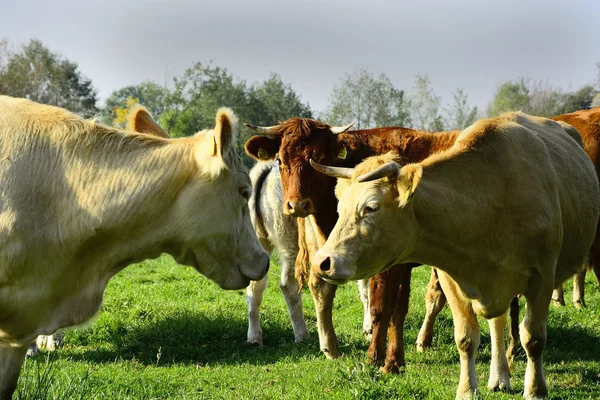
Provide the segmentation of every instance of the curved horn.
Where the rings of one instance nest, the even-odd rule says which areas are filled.
[[[385,177],[395,178],[399,175],[400,169],[398,165],[394,162],[389,162],[372,171],[362,175],[357,178],[357,182],[366,182],[378,179]]]
[[[309,161],[312,167],[316,170],[326,175],[337,178],[342,178],[351,179],[354,172],[354,168],[348,168],[328,166],[323,165],[313,161],[311,158]]]
[[[352,127],[355,123],[353,122],[350,123],[344,126],[338,127],[331,127],[330,130],[333,134],[339,134],[345,132]]]
[[[245,126],[265,136],[269,137],[274,138],[278,136],[274,131],[279,125],[277,125],[266,127],[259,126],[248,123],[244,123]]]

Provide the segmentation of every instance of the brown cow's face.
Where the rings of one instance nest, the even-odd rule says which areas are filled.
[[[279,163],[284,197],[283,210],[284,214],[304,217],[317,212],[321,204],[330,203],[334,200],[335,179],[319,173],[310,166],[309,159],[326,164],[334,164],[339,151],[337,141],[337,136],[331,132],[329,125],[308,119],[292,119],[283,123],[274,129],[273,137],[254,136],[246,144],[246,151],[252,156],[260,160],[277,159]]]

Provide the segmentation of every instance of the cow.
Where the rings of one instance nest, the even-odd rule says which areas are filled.
[[[354,166],[368,156],[391,150],[399,151],[407,162],[420,161],[433,152],[451,147],[460,131],[434,133],[396,127],[349,131],[351,124],[341,127],[333,127],[313,119],[292,118],[276,126],[270,127],[259,127],[249,124],[245,124],[261,134],[248,139],[245,147],[248,154],[259,160],[278,159],[284,193],[283,213],[307,217],[304,224],[300,224],[301,230],[315,233],[318,243],[324,243],[336,220],[336,201],[334,191],[335,180],[316,172],[310,167],[309,159],[341,166]],[[382,364],[383,372],[397,372],[404,364],[403,325],[408,308],[411,268],[418,264],[397,266],[371,279],[371,293],[370,312],[373,324],[373,334],[367,358],[376,364]],[[317,318],[321,348],[327,356],[332,357],[339,355],[337,340],[331,321],[331,312],[335,287],[311,275],[309,279],[309,285],[317,306]],[[306,265],[311,253],[301,247],[298,264]],[[390,340],[386,350],[386,333],[389,329]]]
[[[140,104],[135,104],[130,110],[126,118],[126,123],[125,130],[130,131],[149,134],[158,137],[171,138],[155,121],[148,110]],[[29,345],[27,355],[33,357],[39,353],[39,348],[48,351],[53,351],[62,345],[63,335],[63,331],[58,331],[50,335],[39,335],[36,340]]]
[[[295,342],[299,343],[308,339],[309,335],[302,308],[302,302],[300,286],[295,276],[295,262],[298,252],[298,225],[295,217],[288,215],[284,215],[281,205],[283,201],[283,196],[278,163],[273,161],[268,162],[258,162],[250,171],[253,188],[253,193],[250,199],[250,213],[253,225],[260,242],[265,250],[271,254],[274,248],[278,251],[281,267],[281,279],[279,287],[284,297],[293,327]],[[268,275],[261,280],[251,282],[247,289],[246,299],[248,307],[248,318],[249,324],[247,338],[248,343],[262,346],[263,342],[259,318],[259,310],[268,281]]]
[[[551,117],[552,120],[565,122],[577,129],[581,136],[586,153],[594,165],[597,174],[600,179],[600,106],[587,110],[583,110]],[[417,338],[417,349],[421,351],[432,344],[433,326],[437,315],[443,308],[446,302],[446,298],[440,286],[436,272],[433,268],[426,296],[426,315]],[[576,308],[585,307],[584,285],[587,269],[593,269],[598,280],[600,283],[600,243],[593,243],[587,265],[573,276],[573,287],[572,302]],[[513,325],[511,329],[511,341],[508,352],[509,356],[509,362],[512,362],[516,348],[515,340],[519,337],[516,333],[517,326]],[[554,290],[552,298],[553,305],[565,305],[562,284]],[[516,300],[511,306],[511,314],[518,316],[518,301]],[[511,318],[512,323],[517,320],[515,318]]]
[[[171,254],[178,263],[191,266],[224,289],[246,288],[250,281],[262,279],[268,271],[269,259],[253,231],[248,206],[252,190],[250,179],[234,148],[238,119],[228,107],[217,110],[215,129],[202,131],[189,138],[169,139],[115,129],[79,117],[61,108],[39,104],[29,100],[0,96],[0,150],[2,157],[0,172],[1,197],[0,218],[0,399],[11,399],[29,343],[41,334],[51,334],[59,329],[84,323],[98,312],[108,280],[128,265],[166,253]]]
[[[398,263],[413,262],[435,265],[439,270],[440,283],[445,291],[459,294],[450,304],[455,324],[455,339],[460,355],[461,373],[456,398],[472,398],[478,391],[475,356],[479,342],[479,328],[473,312],[490,320],[504,315],[514,297],[520,293],[526,300],[526,312],[520,327],[520,338],[528,359],[524,382],[524,398],[545,398],[547,391],[542,362],[549,308],[553,289],[580,269],[594,242],[600,209],[600,189],[594,165],[583,149],[583,143],[577,130],[566,123],[516,112],[476,122],[461,133],[451,148],[428,157],[420,162],[399,166],[397,156],[391,153],[366,160],[354,169],[329,168],[313,162],[314,166],[321,171],[340,178],[337,188],[339,218],[327,241],[313,259],[313,273],[334,284],[367,278]]]
[[[249,202],[250,215],[255,232],[263,248],[270,254],[275,248],[279,255],[281,267],[281,278],[279,287],[284,297],[291,319],[295,342],[299,343],[307,339],[309,335],[302,308],[302,302],[299,284],[295,277],[295,261],[298,251],[298,230],[296,218],[284,215],[281,208],[276,204],[281,204],[283,197],[277,162],[258,162],[250,171],[249,175],[252,183],[253,190]],[[268,283],[268,275],[259,281],[251,281],[247,289],[246,301],[248,308],[248,326],[247,341],[251,344],[262,346],[263,342],[259,318],[259,313],[264,293]],[[157,123],[147,109],[139,104],[135,104],[131,109],[127,117],[126,130],[150,134],[161,137],[170,137],[168,133]]]

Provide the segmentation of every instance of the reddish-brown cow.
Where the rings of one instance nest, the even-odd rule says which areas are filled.
[[[310,158],[324,164],[346,167],[353,167],[367,157],[393,150],[399,153],[405,163],[419,162],[431,154],[450,147],[460,131],[434,133],[396,127],[380,128],[345,132],[350,126],[340,129],[341,133],[334,133],[329,125],[309,119],[294,118],[272,127],[264,128],[246,124],[266,136],[254,136],[246,144],[247,153],[259,160],[277,158],[281,165],[280,171],[284,193],[284,212],[302,217],[313,215],[312,219],[325,240],[331,231],[337,219],[336,207],[337,201],[334,194],[335,180],[313,170],[309,163]],[[411,268],[416,265],[409,264],[395,266],[371,279],[371,314],[373,322],[373,338],[367,355],[379,364],[385,362],[383,370],[387,372],[395,371],[404,364],[403,325],[408,308]],[[336,287],[312,275],[309,279],[309,285],[317,306],[318,324],[328,324],[330,329],[319,328],[322,350],[329,356],[339,355],[337,340],[331,324],[331,310]],[[389,328],[390,342],[386,352],[386,332]]]

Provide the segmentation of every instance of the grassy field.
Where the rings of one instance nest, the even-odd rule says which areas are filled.
[[[130,267],[113,278],[107,289],[102,310],[98,317],[86,327],[66,331],[64,347],[53,353],[42,353],[36,358],[27,360],[19,382],[17,399],[304,399],[407,399],[454,398],[459,374],[458,354],[453,340],[451,315],[447,307],[440,316],[436,325],[433,350],[417,354],[414,344],[424,313],[424,291],[430,272],[428,267],[417,268],[413,274],[411,302],[405,334],[407,369],[402,375],[386,376],[364,363],[368,343],[361,333],[362,309],[355,283],[340,287],[335,302],[334,321],[344,358],[329,361],[319,352],[314,306],[308,290],[304,290],[304,308],[311,335],[307,343],[295,344],[285,304],[277,286],[279,269],[275,260],[270,271],[271,284],[267,291],[261,314],[265,346],[261,348],[245,344],[247,324],[244,291],[225,292],[190,268],[178,266],[169,256]],[[571,305],[551,310],[545,366],[551,399],[600,399],[600,291],[592,273],[587,276],[587,309],[579,311]],[[525,361],[522,349],[519,355],[512,384],[515,394],[490,393],[486,388],[490,355],[489,336],[486,322],[482,321],[482,338],[478,356],[478,374],[482,399],[521,398]],[[566,295],[572,295],[568,283]]]

